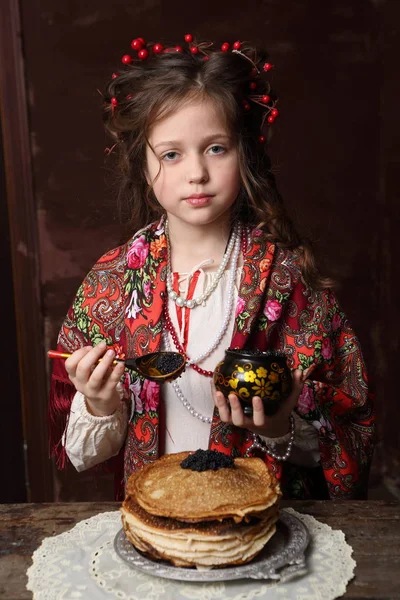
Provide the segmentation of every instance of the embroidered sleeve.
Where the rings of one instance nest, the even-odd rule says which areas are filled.
[[[110,458],[117,455],[123,444],[125,439],[128,420],[128,412],[126,402],[121,401],[120,406],[112,415],[101,417],[90,414],[87,409],[84,396],[77,391],[72,402],[68,424],[63,437],[63,445],[71,462],[79,472],[85,470]]]
[[[320,456],[317,431],[313,425],[303,419],[294,410],[293,415],[295,422],[295,433],[292,451],[290,457],[290,462],[294,464],[311,467],[317,466],[320,460]],[[268,447],[281,453],[285,451],[290,438],[290,431],[281,437],[272,438],[260,435],[260,437]]]

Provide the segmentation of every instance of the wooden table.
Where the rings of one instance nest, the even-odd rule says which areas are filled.
[[[348,600],[358,599],[381,600],[391,600],[400,599],[400,504],[396,502],[370,501],[366,502],[348,502],[306,501],[283,504],[293,506],[297,511],[307,513],[337,529],[343,529],[348,543],[353,547],[356,564],[355,579],[350,583],[344,598]],[[111,502],[100,503],[69,503],[0,505],[0,598],[7,600],[24,600],[33,597],[26,589],[26,571],[31,563],[31,555],[45,537],[59,534],[71,528],[78,522],[98,513],[117,509],[119,504]]]

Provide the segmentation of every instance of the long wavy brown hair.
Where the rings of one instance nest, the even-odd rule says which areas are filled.
[[[208,42],[192,42],[200,50],[193,54],[188,43],[179,51],[166,45],[163,53],[155,54],[151,43],[147,45],[148,57],[144,60],[132,57],[132,62],[113,75],[105,90],[104,119],[107,131],[111,134],[118,161],[118,201],[121,216],[129,236],[135,231],[160,218],[163,211],[146,179],[146,148],[151,127],[157,122],[171,114],[188,101],[205,97],[211,99],[225,117],[228,129],[236,141],[241,177],[241,190],[231,210],[232,223],[239,218],[246,225],[263,229],[278,247],[292,250],[298,254],[304,280],[314,289],[324,289],[332,285],[332,281],[319,275],[310,242],[300,237],[286,211],[274,179],[266,143],[260,143],[261,133],[268,139],[269,127],[262,128],[266,114],[276,100],[268,82],[268,76],[262,66],[269,60],[266,52],[243,43],[239,52],[224,51]],[[267,94],[271,99],[267,105],[251,100]]]

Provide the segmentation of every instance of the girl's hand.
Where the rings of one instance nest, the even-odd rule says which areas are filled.
[[[298,401],[300,395],[304,385],[305,377],[303,371],[297,369],[292,372],[293,380],[293,388],[291,394],[282,405],[276,414],[269,416],[265,415],[262,401],[260,397],[256,396],[252,398],[253,412],[252,417],[245,416],[237,395],[233,393],[229,394],[228,402],[223,393],[216,390],[212,381],[212,387],[215,404],[218,409],[221,420],[239,427],[245,428],[265,437],[280,437],[288,433],[290,427],[289,422],[289,418]]]
[[[82,348],[76,351],[66,360],[65,365],[68,375],[75,388],[84,395],[86,400],[88,411],[95,416],[106,416],[111,414],[118,408],[120,401],[120,396],[116,387],[121,378],[124,371],[124,363],[121,362],[114,366],[112,365],[115,355],[114,350],[107,350],[106,342],[102,342],[94,347],[89,346]],[[103,359],[98,363],[99,358]]]

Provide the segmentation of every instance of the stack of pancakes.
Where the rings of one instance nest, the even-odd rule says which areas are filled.
[[[127,537],[137,549],[154,559],[164,559],[178,566],[213,567],[244,564],[256,556],[275,532],[278,515],[278,503],[281,493],[277,482],[260,458],[235,458],[233,468],[197,471],[181,467],[181,462],[193,453],[182,453],[166,455],[129,477],[126,489],[126,496],[121,509],[123,526]]]

